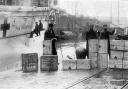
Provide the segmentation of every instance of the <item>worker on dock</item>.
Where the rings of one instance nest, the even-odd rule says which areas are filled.
[[[56,38],[53,28],[54,28],[54,25],[51,23],[49,23],[48,28],[45,32],[44,35],[44,40],[50,40],[54,38]]]
[[[48,28],[49,29],[45,31],[44,36],[44,40],[52,40],[52,55],[57,55],[57,53],[55,45],[56,40],[57,40],[53,29],[54,27],[55,26],[51,23],[49,23]]]
[[[43,25],[40,19],[39,21],[39,27],[38,31],[39,29],[38,33],[40,36],[40,31],[44,30],[43,29]]]
[[[98,32],[94,31],[94,25],[90,25],[90,27],[88,31],[86,32],[86,36],[87,46],[86,44],[87,52],[87,56],[89,59],[89,40],[92,39],[97,39],[97,33]]]
[[[92,39],[97,39],[97,33],[98,32],[94,31],[94,27],[95,26],[91,25],[90,24],[89,29],[85,34],[86,34],[86,42],[87,40],[86,44],[86,48],[81,47],[77,47],[76,50],[76,55],[77,59],[85,59],[87,55],[87,58],[89,58],[89,40]]]
[[[110,35],[113,35],[115,32],[115,30],[111,32],[110,32],[107,30],[108,28],[106,24],[104,25],[103,26],[103,30],[100,35],[100,39],[104,39],[108,40],[108,51],[109,57],[111,53],[110,52]]]

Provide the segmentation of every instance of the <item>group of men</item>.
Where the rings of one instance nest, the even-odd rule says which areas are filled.
[[[33,31],[31,33],[30,37],[33,37],[33,34],[36,34],[36,36],[39,36],[41,31],[43,30],[43,25],[40,19],[39,21],[39,25],[38,22],[35,22],[35,27]]]
[[[90,27],[89,31],[86,32],[86,36],[87,46],[87,52],[89,48],[88,40],[89,41],[91,39],[104,39],[108,41],[108,53],[110,56],[110,35],[112,35],[116,32],[114,31],[110,32],[106,29],[108,29],[107,25],[103,25],[103,30],[101,31],[94,31],[94,26],[92,25],[90,25]],[[88,51],[87,53],[89,53]],[[87,55],[88,57],[88,54]]]

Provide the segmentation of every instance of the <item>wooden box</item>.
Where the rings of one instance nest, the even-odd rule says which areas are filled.
[[[44,55],[46,56],[42,56],[40,60],[40,67],[41,71],[54,71],[58,70],[58,56],[54,55]]]
[[[98,40],[96,39],[92,39],[88,41],[89,47],[89,52],[98,52]]]
[[[81,59],[77,60],[77,68],[78,70],[85,69],[91,69],[91,60],[89,59],[85,60],[87,59]]]
[[[37,72],[38,70],[38,54],[36,53],[32,53],[28,54],[22,54],[22,71],[25,72]]]
[[[98,53],[89,53],[89,58],[91,61],[91,68],[97,68],[98,66]]]
[[[108,41],[106,40],[99,40],[99,53],[108,53]]]
[[[116,50],[114,51],[119,50],[124,50],[124,45],[125,41],[123,40],[111,40],[110,42],[110,46],[111,50]]]
[[[65,70],[76,70],[77,66],[76,65],[76,60],[62,60],[62,69]]]
[[[128,40],[125,40],[125,50],[128,51]]]
[[[52,55],[52,40],[44,40],[43,43],[43,55]]]
[[[123,51],[111,51],[111,59],[115,59],[119,60],[123,58]]]
[[[106,53],[107,54],[103,53],[105,54],[101,53],[103,54],[99,54],[98,67],[101,68],[108,68],[108,54]]]
[[[114,59],[110,60],[109,61],[109,68],[114,68],[121,69],[123,67],[124,69],[125,62],[121,60],[117,60]]]
[[[118,45],[123,47],[125,42],[124,40],[110,40],[110,45]]]

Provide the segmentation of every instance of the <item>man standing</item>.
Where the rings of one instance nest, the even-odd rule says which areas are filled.
[[[86,32],[86,38],[87,44],[86,49],[87,47],[87,57],[89,57],[89,40],[92,39],[97,39],[97,34],[94,30],[93,28],[95,27],[92,25],[90,25],[89,31]]]
[[[100,39],[104,39],[108,41],[107,44],[108,42],[108,53],[110,57],[110,35],[112,35],[116,32],[114,31],[110,32],[106,29],[108,28],[107,25],[103,25],[103,31],[101,32]]]
[[[46,30],[46,32],[44,34],[44,40],[52,40],[52,55],[57,55],[57,53],[55,45],[56,40],[57,40],[53,29],[54,27],[53,23],[50,23],[48,26],[48,30]]]
[[[38,32],[40,36],[40,31],[44,30],[43,29],[43,25],[40,19],[39,22],[39,30],[38,28],[39,31]]]

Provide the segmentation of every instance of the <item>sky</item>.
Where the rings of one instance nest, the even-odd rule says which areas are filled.
[[[98,19],[103,20],[111,21],[115,24],[118,24],[118,14],[119,16],[119,24],[122,24],[127,25],[128,23],[128,0],[119,0],[119,15],[118,12],[118,0],[61,0],[57,0],[59,1],[58,4],[59,2],[59,7],[66,10],[67,12],[71,14],[75,14],[75,1],[76,1],[76,11],[77,15],[83,15],[89,17],[94,17]]]

